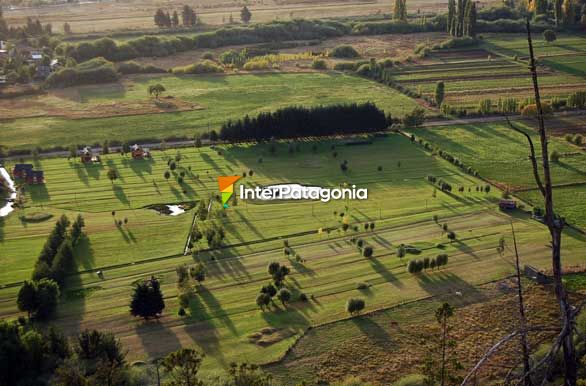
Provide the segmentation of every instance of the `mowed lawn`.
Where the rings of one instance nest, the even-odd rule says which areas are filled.
[[[405,223],[423,218],[428,219],[433,211],[440,216],[467,213],[492,205],[493,195],[473,193],[461,196],[440,194],[433,197],[434,188],[424,180],[429,173],[457,185],[473,187],[480,182],[440,160],[427,156],[419,147],[411,145],[403,136],[391,135],[365,146],[344,146],[345,139],[315,142],[300,142],[300,151],[289,154],[287,143],[278,144],[276,154],[270,154],[269,145],[227,146],[219,152],[206,147],[156,152],[151,160],[136,160],[116,154],[104,156],[101,165],[84,165],[77,160],[61,158],[40,160],[34,165],[45,171],[46,185],[26,187],[25,208],[4,220],[0,242],[0,251],[13,268],[0,275],[0,283],[4,284],[28,278],[43,243],[54,222],[31,223],[20,221],[20,215],[41,212],[52,213],[56,219],[62,212],[73,218],[78,212],[84,215],[90,236],[89,245],[83,244],[79,263],[81,269],[102,268],[112,265],[130,263],[182,253],[192,218],[192,212],[178,216],[166,216],[146,207],[150,205],[193,202],[218,194],[217,177],[224,175],[241,175],[252,170],[255,174],[238,182],[251,186],[293,182],[335,187],[342,183],[369,188],[369,200],[348,203],[343,201],[258,204],[243,202],[231,209],[224,221],[228,244],[242,244],[239,251],[251,253],[264,245],[250,242],[340,226],[341,218],[333,212],[345,212],[348,204],[350,221],[358,222],[377,219],[390,224]],[[178,154],[181,158],[173,177],[167,181],[164,176],[169,158],[175,159]],[[117,170],[120,177],[112,183],[106,175],[110,168]],[[343,174],[339,165],[344,160],[348,160],[349,170]],[[185,182],[180,185],[176,179],[180,172],[186,172]],[[115,223],[125,219],[129,221],[121,227]],[[337,157],[333,157],[332,146],[336,146]]]
[[[88,111],[96,104],[138,101],[148,99],[148,86],[159,82],[167,90],[164,95],[170,95],[201,107],[199,110],[156,114],[79,119],[72,120],[59,117],[23,118],[2,122],[3,146],[9,149],[31,149],[37,146],[48,147],[101,143],[105,140],[116,141],[125,141],[179,137],[193,138],[196,134],[206,133],[211,129],[219,130],[222,123],[229,119],[240,118],[247,114],[253,116],[262,111],[269,111],[292,105],[310,106],[323,104],[373,102],[386,112],[398,116],[411,111],[417,105],[414,100],[390,88],[359,77],[336,73],[286,73],[280,74],[217,76],[213,75],[181,76],[164,75],[158,76],[135,76],[111,87],[103,86],[85,86],[60,91],[61,99],[53,95],[34,99],[35,103],[43,103],[51,105],[68,104],[79,104]]]
[[[182,346],[197,346],[205,352],[204,371],[225,367],[232,361],[264,363],[278,359],[307,327],[346,318],[345,303],[349,297],[364,297],[367,311],[389,307],[403,302],[458,291],[473,295],[475,285],[512,274],[511,255],[500,256],[495,249],[503,235],[510,244],[510,221],[514,222],[523,261],[547,269],[549,262],[546,229],[520,211],[511,215],[496,210],[499,192],[477,193],[473,187],[484,184],[395,133],[383,138],[373,138],[372,145],[346,146],[343,139],[317,142],[317,151],[312,151],[312,142],[302,142],[300,152],[289,153],[287,144],[280,143],[275,154],[270,156],[268,145],[189,149],[182,149],[178,171],[186,170],[186,186],[163,179],[167,157],[175,157],[177,151],[155,152],[153,161],[132,161],[117,154],[104,157],[105,166],[81,173],[83,166],[63,159],[44,160],[38,165],[47,171],[47,189],[28,189],[25,211],[49,211],[55,215],[84,213],[92,255],[77,249],[78,269],[103,267],[103,279],[93,271],[71,275],[54,323],[71,335],[87,327],[111,330],[121,338],[132,360],[158,357]],[[249,185],[294,182],[332,186],[346,183],[369,188],[369,200],[361,202],[291,202],[256,204],[240,201],[217,219],[227,228],[226,249],[202,252],[196,257],[181,255],[192,212],[172,218],[142,207],[151,203],[194,201],[217,194],[216,175],[238,175],[251,169],[255,174],[238,182]],[[33,225],[20,222],[18,210],[3,223],[0,253],[5,272],[12,272],[12,266],[34,265],[34,250],[40,247],[53,221]],[[155,275],[161,280],[167,306],[160,320],[145,322],[129,316],[128,304],[133,282]],[[266,268],[269,261],[278,261],[292,268],[286,284],[293,294],[293,302],[286,307],[276,303],[269,311],[261,312],[254,302],[261,286],[270,280]],[[194,288],[196,293],[189,306],[187,317],[178,317],[176,265],[204,262],[208,273],[203,285]],[[441,252],[449,255],[449,265],[442,270],[414,276],[406,272],[406,263],[413,258],[434,257]],[[584,237],[568,231],[564,239],[564,263],[575,264],[583,261]],[[0,288],[0,318],[18,317],[14,300],[19,287]],[[424,178],[432,173],[456,186],[471,188],[471,192],[447,194],[435,190]],[[350,241],[350,237],[359,237],[374,248],[374,258],[364,258]],[[418,247],[418,252],[399,259],[395,252],[400,243]],[[283,255],[283,239],[287,239],[302,261]],[[107,166],[118,169],[122,177],[112,184],[105,176]],[[440,227],[445,222],[458,238],[451,244]],[[350,225],[348,232],[341,231],[340,211],[347,214]],[[7,273],[1,277],[3,284],[20,279]],[[114,224],[113,218],[130,220],[119,230]],[[375,230],[364,231],[364,222],[376,222]],[[347,159],[349,170],[344,174],[338,165]],[[368,290],[357,290],[359,281],[371,284]],[[320,227],[336,228],[330,234],[317,232]],[[307,302],[298,301],[301,292],[311,299]],[[25,247],[32,255],[19,253]],[[431,216],[439,215],[439,225]],[[333,157],[332,144],[338,156]]]
[[[415,135],[429,141],[433,146],[446,151],[458,158],[465,164],[474,167],[481,176],[513,191],[517,189],[530,190],[536,187],[530,162],[528,158],[529,151],[527,141],[524,136],[512,130],[504,123],[491,123],[489,124],[476,124],[440,127],[414,130]],[[571,223],[582,227],[586,226],[582,196],[586,179],[586,154],[582,149],[567,142],[560,138],[551,136],[549,144],[549,152],[557,151],[561,155],[559,162],[550,162],[553,182],[555,187],[556,205],[561,214],[567,218]],[[516,122],[515,125],[530,134],[537,148],[539,159],[539,139],[533,128],[524,123]],[[534,191],[520,193],[521,197],[526,198],[532,203],[539,206],[542,202]],[[563,186],[575,183],[578,186]]]

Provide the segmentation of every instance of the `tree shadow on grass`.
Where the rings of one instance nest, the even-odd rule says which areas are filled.
[[[305,315],[301,312],[293,305],[282,306],[281,304],[274,303],[269,310],[263,311],[259,311],[266,323],[275,328],[303,328],[309,326],[310,322]]]
[[[214,295],[214,294],[205,287],[201,285],[198,289],[197,295],[205,304],[208,310],[214,310],[213,314],[211,314],[214,318],[219,320],[223,324],[224,324],[233,335],[237,335],[237,330],[229,315],[223,308],[221,304]]]
[[[126,206],[127,206],[131,203],[130,202],[124,191],[124,190],[121,186],[117,185],[112,185],[112,189],[115,196],[120,202]]]
[[[83,270],[89,270],[94,268],[95,259],[94,252],[91,241],[86,235],[82,235],[77,244],[74,253],[76,262],[79,269],[80,265]]]
[[[359,328],[363,335],[367,338],[369,342],[386,351],[391,351],[393,344],[393,340],[392,336],[388,332],[388,331],[371,318],[368,316],[359,316],[351,319],[352,322]]]
[[[178,350],[182,347],[180,342],[175,333],[166,326],[158,319],[143,321],[135,327],[136,335],[138,336],[145,351],[150,358],[159,358],[164,356],[171,352]]]
[[[480,257],[475,253],[473,248],[468,245],[467,245],[465,241],[457,240],[453,241],[455,242],[450,243],[451,245],[455,245],[456,248],[463,253],[469,256],[471,256],[475,258],[475,259],[479,259]]]
[[[381,263],[377,257],[372,257],[368,259],[374,271],[378,273],[385,281],[399,288],[403,288],[404,284],[390,271],[388,269],[385,265]]]
[[[238,276],[244,276],[248,279],[252,278],[250,274],[241,260],[239,256],[235,254],[233,250],[229,249],[221,250],[220,254],[215,254],[215,261],[217,264],[217,266],[221,272],[225,273],[235,278],[238,278]]]
[[[5,222],[4,218],[0,218],[0,242],[4,241],[4,230]]]
[[[50,195],[45,184],[39,184],[37,185],[27,185],[26,188],[28,191],[32,200],[35,204],[40,203],[46,202],[50,200]]]
[[[462,297],[473,297],[476,299],[484,299],[484,295],[473,285],[462,279],[457,275],[451,272],[437,271],[436,272],[424,273],[416,275],[418,283],[426,292],[433,296],[442,295],[449,293],[461,292]]]
[[[202,160],[209,165],[218,173],[222,173],[222,169],[208,154],[204,153],[202,153],[201,156]]]

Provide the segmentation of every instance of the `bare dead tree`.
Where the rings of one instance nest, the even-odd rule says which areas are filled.
[[[552,268],[556,297],[559,303],[565,334],[561,343],[563,347],[565,386],[575,386],[577,379],[577,367],[575,349],[572,335],[574,314],[569,303],[566,291],[562,282],[561,249],[561,239],[564,222],[556,216],[554,209],[552,181],[549,161],[548,140],[545,127],[543,110],[540,97],[539,87],[529,19],[527,19],[526,26],[530,59],[529,68],[531,74],[535,97],[539,135],[541,147],[541,162],[543,177],[543,182],[536,167],[536,162],[533,162],[534,176],[544,199],[545,211],[545,223],[551,235]],[[535,158],[534,148],[531,156]]]
[[[506,121],[511,129],[525,136],[529,145],[531,164],[535,181],[544,200],[545,208],[544,222],[548,229],[551,237],[552,263],[552,269],[556,298],[559,304],[561,314],[562,328],[555,340],[550,351],[534,366],[529,371],[524,358],[524,374],[517,384],[527,384],[527,379],[546,364],[548,372],[558,352],[563,348],[564,366],[564,386],[575,386],[577,381],[577,363],[573,335],[575,328],[575,318],[581,307],[572,308],[562,281],[561,254],[561,239],[564,223],[554,212],[553,191],[549,159],[548,140],[545,128],[543,109],[541,103],[535,59],[531,35],[530,22],[527,18],[526,26],[530,61],[529,66],[534,90],[541,151],[541,171],[543,175],[543,181],[540,173],[534,144],[530,135],[512,124],[507,117]],[[521,331],[515,331],[501,339],[486,352],[464,379],[462,385],[466,384],[482,365],[505,343],[518,335],[525,335],[531,328],[521,328]],[[543,380],[542,385],[547,381],[547,375]]]
[[[531,369],[527,339],[527,321],[525,313],[520,269],[519,256],[515,232],[513,223],[511,220],[511,227],[515,257],[515,263],[517,284],[519,313],[520,331],[520,342],[522,351],[523,363],[523,378],[525,386],[532,386],[531,377],[527,375]]]

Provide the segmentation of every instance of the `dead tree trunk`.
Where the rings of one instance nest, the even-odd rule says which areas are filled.
[[[577,370],[575,350],[571,330],[573,315],[562,280],[561,255],[561,238],[563,227],[563,221],[557,217],[554,211],[551,175],[550,169],[547,134],[545,128],[543,111],[540,98],[539,88],[530,28],[529,18],[526,25],[530,59],[530,64],[529,68],[531,73],[535,96],[539,134],[541,146],[541,151],[543,175],[543,184],[540,180],[538,171],[534,170],[539,187],[544,199],[545,211],[545,223],[549,230],[551,237],[552,259],[552,269],[553,273],[556,297],[559,303],[563,324],[569,326],[568,332],[563,338],[562,342],[565,370],[565,386],[575,386],[577,379]]]
[[[520,341],[522,350],[524,371],[523,372],[524,386],[532,386],[532,382],[529,373],[531,369],[529,357],[529,352],[527,340],[527,322],[525,312],[521,279],[519,257],[514,226],[511,220],[511,226],[515,256],[516,277],[517,281],[520,328],[521,331],[520,336]]]

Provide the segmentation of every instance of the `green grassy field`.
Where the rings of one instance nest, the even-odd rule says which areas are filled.
[[[131,103],[148,99],[147,87],[158,82],[168,90],[165,94],[202,107],[198,110],[157,114],[78,119],[67,119],[59,117],[48,117],[15,119],[2,123],[3,137],[2,145],[10,149],[29,149],[36,146],[47,147],[100,143],[106,140],[129,141],[141,139],[158,140],[171,137],[192,137],[196,134],[206,133],[210,129],[218,130],[222,123],[229,119],[241,118],[246,114],[255,115],[260,112],[292,105],[312,105],[371,101],[389,113],[400,116],[410,111],[417,105],[415,101],[387,87],[362,78],[336,73],[278,74],[218,76],[136,76],[120,84],[80,87],[63,90],[56,96],[39,97],[30,108],[32,114],[39,104],[46,105],[46,109],[63,104],[76,108],[91,110],[99,104]]]
[[[343,139],[318,142],[314,153],[311,143],[301,142],[301,152],[288,153],[286,144],[280,144],[274,156],[269,153],[267,145],[220,146],[220,153],[208,148],[182,150],[177,172],[186,171],[186,182],[181,187],[174,179],[164,180],[167,158],[176,156],[176,151],[156,152],[152,161],[132,161],[119,155],[105,155],[102,166],[85,166],[63,159],[41,160],[38,166],[46,171],[47,186],[27,188],[25,207],[0,223],[0,255],[4,268],[0,281],[4,285],[27,278],[54,220],[33,224],[20,221],[21,214],[42,210],[56,215],[84,213],[88,238],[75,250],[79,274],[71,275],[54,323],[71,335],[84,328],[109,329],[120,337],[133,360],[159,356],[183,346],[198,345],[206,354],[205,371],[227,366],[233,360],[264,363],[278,359],[306,328],[347,317],[343,306],[350,296],[365,297],[368,310],[389,307],[403,302],[461,290],[471,294],[476,285],[511,274],[512,264],[494,251],[501,235],[509,236],[511,219],[515,224],[523,260],[544,269],[548,264],[547,231],[521,211],[510,216],[495,209],[499,193],[437,193],[424,177],[432,173],[456,186],[473,187],[484,183],[465,174],[447,162],[433,156],[400,135],[394,134],[374,139],[372,145],[346,146]],[[201,252],[196,258],[181,255],[193,212],[174,217],[158,214],[145,205],[197,201],[218,193],[216,176],[238,174],[253,169],[255,174],[240,181],[248,185],[290,182],[335,186],[345,182],[370,189],[368,201],[294,202],[254,204],[242,201],[215,217],[226,229],[225,249]],[[132,282],[154,275],[160,278],[168,307],[158,321],[144,322],[129,316],[128,305]],[[289,307],[275,306],[271,311],[261,312],[254,302],[260,287],[270,280],[265,267],[272,260],[288,264],[293,271],[287,281],[295,299]],[[190,303],[187,317],[179,318],[175,266],[194,263],[194,259],[205,263],[209,275]],[[443,270],[420,275],[407,274],[405,267],[409,258],[433,257],[439,253],[448,253],[451,262]],[[564,239],[564,263],[581,263],[584,237],[569,231]],[[0,288],[0,318],[16,318],[15,298],[18,286]],[[362,258],[349,237],[361,237],[374,248],[374,258]],[[400,243],[418,247],[420,253],[400,259],[394,254]],[[443,230],[431,219],[434,214],[459,236],[457,242],[449,243]],[[283,255],[283,238],[305,259],[301,262]],[[112,183],[104,176],[109,166],[118,170],[122,178]],[[345,212],[351,227],[345,234],[341,229],[340,212]],[[356,289],[358,281],[372,284],[366,292]],[[376,222],[375,231],[364,231],[364,222]],[[311,298],[307,304],[296,300],[302,291]],[[117,220],[128,218],[128,224],[116,227],[111,211]],[[348,159],[349,170],[343,174],[338,164]],[[316,231],[327,226],[334,229],[329,234]],[[332,156],[331,145],[336,145],[337,157]],[[96,275],[97,268],[103,271],[103,279]]]
[[[502,123],[488,124],[462,125],[455,127],[442,127],[430,129],[420,129],[415,131],[416,135],[460,159],[465,164],[477,169],[481,176],[512,190],[518,189],[529,190],[520,193],[520,197],[525,198],[537,205],[541,203],[535,190],[535,184],[529,159],[526,139]],[[582,227],[586,226],[583,201],[584,184],[586,183],[586,154],[578,148],[559,138],[551,137],[549,151],[556,151],[561,154],[560,162],[551,163],[553,185],[577,184],[577,186],[556,187],[555,191],[556,205],[561,213],[573,224]],[[531,134],[535,144],[539,143],[538,138],[532,128],[522,123],[515,124]]]

